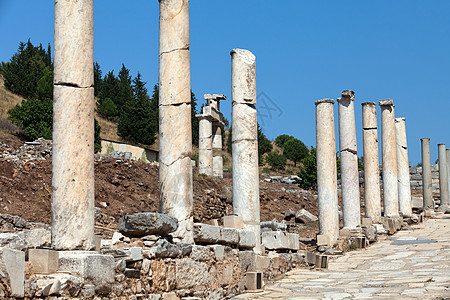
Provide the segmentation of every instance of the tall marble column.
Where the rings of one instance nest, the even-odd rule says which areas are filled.
[[[448,185],[449,195],[450,193],[450,149],[446,149],[447,166],[448,180]],[[449,196],[450,198],[450,195]]]
[[[232,122],[233,126],[232,135],[232,178],[233,212],[243,218],[245,228],[254,232],[256,237],[257,243],[255,251],[260,252],[260,212],[259,189],[258,151],[257,128],[256,93],[256,62],[255,57],[250,51],[242,49],[234,49],[231,51],[232,77]]]
[[[399,210],[404,216],[412,216],[411,191],[409,165],[407,144],[406,131],[405,118],[395,118],[395,125],[397,157],[398,183]]]
[[[376,103],[372,102],[366,102],[362,104],[363,139],[363,143],[364,153],[363,157],[364,161],[364,189],[365,211],[365,216],[371,219],[373,223],[379,223],[381,220],[381,203],[379,162],[378,141],[377,119],[376,110]]]
[[[334,120],[334,100],[330,99],[323,99],[315,102],[316,108],[316,149],[318,203],[319,235],[329,235],[332,244],[335,244],[339,235],[338,200],[337,195],[337,178],[336,155],[335,133]]]
[[[79,1],[55,1],[54,58],[53,128],[52,192],[52,248],[56,250],[94,250],[94,120],[94,116],[93,37],[93,0],[81,0]]]
[[[212,139],[213,141],[212,127],[213,129],[212,122],[210,116],[206,116],[202,114],[197,116],[199,119],[199,153],[198,158],[199,162],[198,164],[199,170],[199,174],[204,174],[209,176],[213,176],[213,144]]]
[[[193,189],[191,160],[192,148],[190,63],[189,40],[189,0],[159,0],[160,8],[159,61],[159,167],[160,193],[160,211],[177,218],[179,223],[178,230],[172,235],[178,240],[193,242]]]
[[[432,195],[432,175],[431,166],[430,143],[430,138],[421,138],[422,161],[422,165],[423,197],[423,203],[424,201],[423,208],[426,209],[434,209],[434,203]]]
[[[339,131],[340,160],[341,162],[341,178],[344,228],[350,229],[354,229],[361,225],[360,212],[360,201],[359,180],[356,135],[354,104],[355,97],[353,91],[349,90],[344,90],[342,93],[342,98],[338,99]]]
[[[396,147],[394,115],[394,107],[392,99],[388,99],[384,100],[380,100],[379,104],[381,108],[382,116],[382,164],[383,186],[383,192],[384,214],[385,217],[394,217],[399,216],[398,203],[398,180]]]
[[[213,124],[212,144],[213,160],[213,176],[219,178],[223,178],[223,167],[222,146],[222,130],[220,124],[216,123],[218,124]]]
[[[444,144],[439,144],[438,147],[439,169],[439,176],[440,198],[440,205],[439,209],[443,209],[448,208],[450,207],[449,195],[448,182],[447,157],[446,150],[446,145]]]

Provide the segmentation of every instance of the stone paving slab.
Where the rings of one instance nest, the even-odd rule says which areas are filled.
[[[350,252],[329,262],[329,268],[325,270],[311,270],[299,269],[288,272],[286,277],[266,287],[264,292],[242,294],[232,299],[287,299],[291,300],[310,299],[450,299],[450,218],[441,215],[436,219],[431,219],[408,230],[401,231],[376,243],[368,248]]]

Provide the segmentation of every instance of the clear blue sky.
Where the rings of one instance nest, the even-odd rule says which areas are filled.
[[[392,98],[396,106],[396,116],[406,117],[410,163],[414,165],[420,161],[420,137],[431,137],[432,162],[437,159],[437,143],[446,143],[450,149],[450,1],[311,1],[289,0],[282,1],[254,0],[191,0],[190,8],[191,56],[191,69],[192,89],[200,100],[205,93],[224,93],[229,99],[221,105],[226,118],[231,119],[231,71],[229,51],[234,48],[247,48],[257,56],[257,91],[268,96],[258,100],[260,119],[266,134],[271,140],[284,133],[297,137],[307,145],[315,145],[315,100],[323,98],[338,98],[343,89],[353,89],[356,94],[356,115],[358,142],[358,156],[362,156],[361,102]],[[158,79],[158,0],[115,1],[96,0],[94,6],[95,26],[95,60],[99,62],[104,73],[112,69],[117,72],[123,63],[135,74],[140,71],[150,91]],[[31,39],[33,43],[53,44],[54,1],[0,0],[0,60],[6,61],[14,54],[20,41]],[[263,106],[275,109],[269,112]]]

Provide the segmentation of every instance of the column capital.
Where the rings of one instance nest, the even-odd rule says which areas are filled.
[[[334,100],[333,99],[325,98],[326,99],[322,99],[315,101],[315,105],[317,106],[318,104],[327,103],[334,104]]]
[[[355,94],[353,90],[343,90],[341,94],[341,97],[344,98],[349,98],[354,101],[355,97]]]
[[[383,100],[379,100],[379,104],[380,108],[382,106],[394,106],[393,101],[392,99],[381,99]]]
[[[376,106],[376,103],[374,102],[372,102],[368,101],[370,102],[364,102],[360,104],[363,106]]]

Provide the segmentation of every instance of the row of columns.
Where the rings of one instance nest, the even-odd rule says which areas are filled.
[[[412,216],[410,184],[405,122],[405,118],[395,118],[393,99],[379,100],[381,110],[382,162],[384,216],[395,218],[401,216]],[[334,127],[334,101],[330,99],[316,100],[316,132],[317,154],[317,175],[319,206],[319,235],[329,235],[331,242],[335,243],[339,234],[339,228],[337,191],[336,151]],[[341,175],[343,218],[343,228],[348,229],[356,229],[361,225],[359,180],[354,106],[355,96],[352,90],[344,90],[338,102],[339,134],[339,142],[341,165]],[[365,216],[375,223],[379,223],[381,219],[381,199],[379,169],[378,138],[376,107],[374,102],[362,102],[364,157],[364,186]]]
[[[55,1],[54,93],[52,195],[52,248],[56,250],[94,250],[94,85],[93,66],[93,0]],[[193,185],[191,161],[192,147],[191,126],[191,97],[189,35],[189,0],[160,0],[159,67],[159,153],[160,211],[177,218],[179,226],[174,235],[174,239],[193,243]],[[231,52],[232,63],[233,169],[233,212],[243,217],[245,228],[254,231],[259,238],[259,185],[256,104],[256,80],[255,57],[249,50],[235,49]],[[213,167],[205,172],[218,177],[223,177],[222,147],[220,101],[226,98],[222,95],[214,95],[208,98],[208,116],[200,117],[200,143],[201,159]]]

